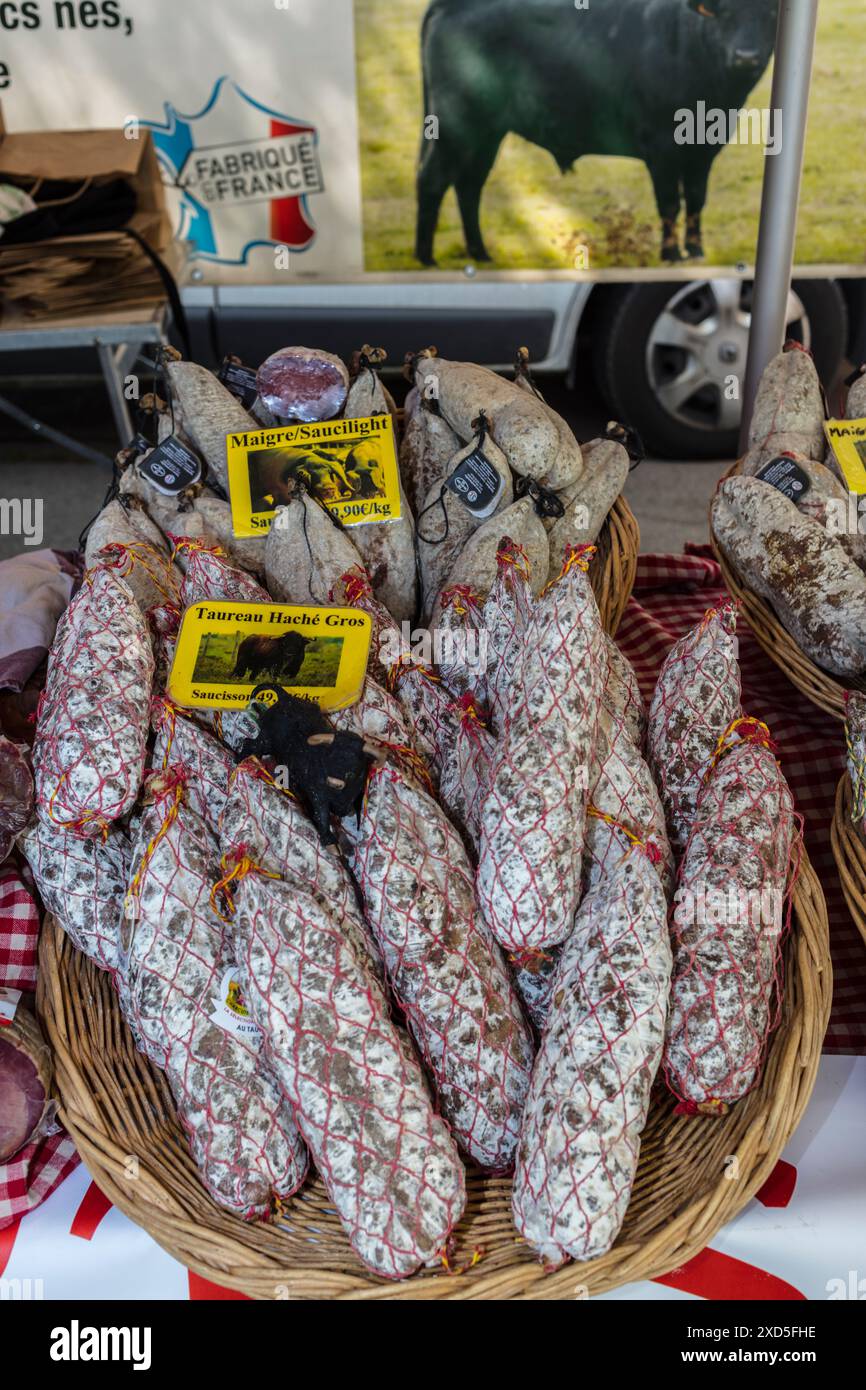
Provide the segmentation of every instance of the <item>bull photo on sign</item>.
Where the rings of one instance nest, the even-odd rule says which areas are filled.
[[[501,269],[564,268],[595,272],[624,267],[656,267],[702,260],[720,267],[754,260],[765,154],[778,155],[783,139],[782,113],[771,110],[771,74],[780,0],[400,0],[355,0],[366,269],[464,268],[468,261]],[[854,95],[846,48],[857,36],[859,0],[824,0],[826,46],[833,80],[817,71],[814,106],[836,112],[841,91]],[[801,261],[828,261],[830,227],[810,225],[808,246],[797,247]],[[804,204],[809,204],[810,181],[826,168],[825,127],[812,120],[817,164],[807,159]]]
[[[241,628],[223,633],[208,632],[203,635],[196,657],[192,680],[205,684],[218,683],[241,686],[255,686],[264,682],[270,682],[288,688],[296,687],[331,688],[336,685],[342,659],[343,639],[338,637],[311,638],[293,630],[278,637],[253,636]]]
[[[361,442],[346,454],[321,448],[277,448],[253,451],[248,454],[251,506],[254,513],[269,510],[289,502],[299,481],[313,497],[324,504],[380,498],[384,496],[385,483],[378,460],[372,454],[372,450]]]

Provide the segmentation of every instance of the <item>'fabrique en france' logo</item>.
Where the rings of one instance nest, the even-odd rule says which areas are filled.
[[[276,112],[255,101],[227,77],[219,78],[205,107],[196,114],[182,114],[170,103],[165,104],[165,122],[143,121],[141,126],[150,129],[176,217],[175,234],[192,243],[196,259],[226,264],[244,264],[255,246],[280,244],[301,252],[312,244],[317,232],[308,212],[308,197],[324,191],[316,127]]]

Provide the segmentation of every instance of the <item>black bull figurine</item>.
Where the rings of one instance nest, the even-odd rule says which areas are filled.
[[[424,18],[421,38],[425,117],[417,182],[418,209],[416,255],[423,264],[434,264],[434,238],[443,197],[454,186],[470,258],[489,260],[480,225],[480,197],[503,140],[510,131],[550,152],[564,174],[584,154],[628,156],[644,160],[651,176],[663,229],[662,259],[682,260],[677,225],[684,200],[687,214],[686,253],[694,258],[703,254],[701,222],[711,167],[723,145],[675,140],[678,112],[714,109],[726,113],[740,108],[766,68],[774,48],[779,0],[591,0],[584,6],[572,0],[432,0]]]
[[[286,770],[289,789],[301,800],[315,825],[323,845],[332,846],[336,841],[330,818],[359,814],[370,764],[378,759],[378,750],[356,734],[334,730],[316,703],[294,697],[277,685],[262,685],[253,690],[252,701],[267,693],[276,696],[275,702],[260,713],[258,734],[244,741],[237,754],[240,760],[253,755],[271,759]]]

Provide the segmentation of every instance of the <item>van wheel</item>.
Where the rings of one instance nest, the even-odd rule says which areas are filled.
[[[634,285],[610,291],[603,304],[593,354],[599,387],[615,417],[637,430],[649,452],[674,459],[727,458],[737,455],[742,391],[746,368],[751,317],[752,283],[727,278],[675,285]],[[848,330],[845,300],[836,282],[827,280],[796,281],[789,296],[787,333],[812,351],[821,380],[830,387],[844,355]]]

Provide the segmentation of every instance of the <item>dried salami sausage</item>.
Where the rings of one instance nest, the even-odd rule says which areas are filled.
[[[591,1259],[607,1253],[619,1234],[634,1183],[653,1082],[661,1060],[671,969],[671,951],[667,928],[667,905],[658,876],[641,849],[633,849],[622,856],[582,902],[573,933],[562,950],[524,1117],[511,1204],[518,1231],[547,1263]]]

